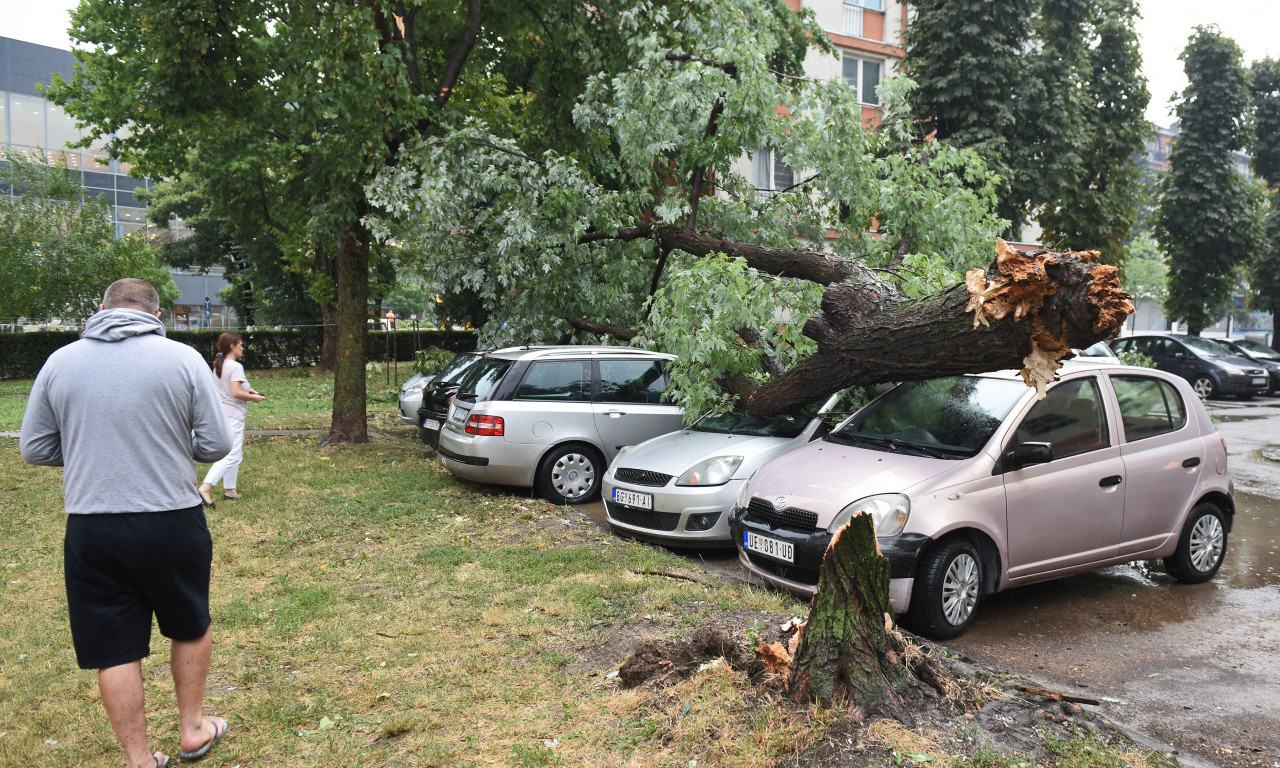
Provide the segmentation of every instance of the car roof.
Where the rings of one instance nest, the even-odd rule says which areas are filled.
[[[527,346],[503,348],[489,353],[489,357],[507,360],[560,359],[570,359],[586,357],[602,357],[673,360],[675,355],[655,352],[639,348],[603,345],[549,345],[547,346]]]
[[[1111,373],[1123,373],[1156,374],[1163,378],[1167,378],[1154,369],[1111,362],[1111,358],[1102,358],[1082,357],[1062,361],[1058,372],[1059,376],[1091,371]],[[1002,370],[968,375],[991,378],[1022,380],[1021,370],[1012,369]]]

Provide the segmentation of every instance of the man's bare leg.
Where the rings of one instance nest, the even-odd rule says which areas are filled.
[[[154,768],[160,761],[148,749],[147,743],[145,702],[140,660],[99,670],[99,685],[104,707],[123,750],[130,768]]]
[[[201,638],[190,641],[173,641],[171,647],[171,669],[180,717],[180,749],[187,751],[196,750],[216,735],[214,723],[204,718],[202,708],[211,656],[211,626]]]

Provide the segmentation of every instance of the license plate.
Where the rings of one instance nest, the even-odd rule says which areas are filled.
[[[469,412],[455,407],[448,415],[448,421],[455,424],[460,425],[464,423]]]
[[[617,488],[613,488],[613,502],[648,510],[652,510],[652,494],[635,492]]]
[[[433,419],[424,419],[422,423],[423,429],[430,431],[439,431],[441,426],[440,421]]]
[[[750,531],[744,531],[744,548],[775,559],[790,563],[794,562],[794,547],[792,543],[761,536]]]
[[[1251,380],[1253,386],[1266,386],[1267,382],[1267,377],[1256,377]]]

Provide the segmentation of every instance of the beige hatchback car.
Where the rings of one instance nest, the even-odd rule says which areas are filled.
[[[834,534],[858,513],[874,517],[880,549],[890,562],[890,600],[919,634],[945,639],[959,635],[970,624],[981,597],[1004,589],[1133,560],[1161,559],[1176,581],[1199,582],[1213,578],[1223,561],[1235,510],[1225,444],[1191,386],[1180,377],[1152,369],[1069,361],[1042,401],[1014,372],[952,377],[902,384],[876,399],[820,439],[764,465],[746,484],[728,521],[743,564],[766,581],[804,596],[816,592],[820,562]]]

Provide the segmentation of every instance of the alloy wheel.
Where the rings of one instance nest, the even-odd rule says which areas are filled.
[[[1224,544],[1223,527],[1217,515],[1207,514],[1197,520],[1191,533],[1188,551],[1192,565],[1199,571],[1203,573],[1211,571],[1222,557]]]
[[[979,570],[976,561],[968,553],[960,553],[949,565],[943,582],[942,595],[943,612],[948,622],[954,625],[964,624],[972,613],[977,603],[979,587]]]

